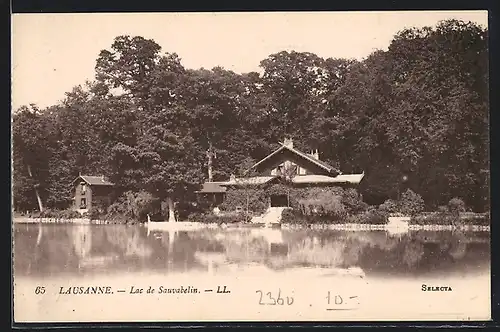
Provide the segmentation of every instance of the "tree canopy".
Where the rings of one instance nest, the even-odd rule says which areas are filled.
[[[240,74],[218,67],[209,70],[184,68],[177,53],[163,53],[157,42],[138,36],[117,36],[108,50],[102,50],[96,60],[96,78],[68,92],[63,102],[41,110],[35,105],[24,106],[13,113],[13,192],[15,209],[32,209],[38,206],[35,188],[44,206],[61,209],[71,201],[70,182],[80,173],[108,176],[116,184],[120,194],[127,192],[146,192],[161,200],[170,197],[176,201],[191,200],[198,185],[207,179],[207,149],[213,149],[214,180],[225,179],[242,168],[250,160],[258,160],[273,150],[285,135],[293,138],[297,147],[304,150],[319,149],[321,159],[338,167],[345,173],[365,171],[366,176],[360,188],[368,204],[379,204],[409,188],[423,197],[427,209],[434,209],[458,196],[473,210],[487,210],[489,202],[488,31],[475,24],[448,19],[434,27],[410,28],[397,33],[386,51],[376,51],[363,60],[324,58],[306,52],[284,51],[272,54],[261,61],[262,74],[253,72]]]

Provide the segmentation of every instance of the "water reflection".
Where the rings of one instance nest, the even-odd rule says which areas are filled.
[[[167,273],[171,271],[202,271],[213,274],[223,271],[233,273],[243,266],[251,265],[276,270],[305,267],[337,268],[346,271],[359,271],[364,274],[387,276],[392,275],[415,276],[428,273],[479,272],[489,268],[490,254],[489,232],[473,232],[419,231],[404,234],[389,234],[383,231],[358,232],[260,229],[209,229],[193,231],[150,231],[140,226],[108,225],[16,225],[14,232],[14,266],[16,275],[52,275],[59,274],[82,275],[97,273],[120,273],[126,271],[157,271]]]

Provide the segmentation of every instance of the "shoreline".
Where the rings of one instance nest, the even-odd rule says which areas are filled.
[[[455,230],[476,231],[490,231],[490,226],[480,225],[409,225],[406,227],[396,227],[385,224],[359,224],[348,223],[344,224],[316,224],[304,225],[286,224],[282,224],[282,228],[287,229],[303,229],[307,228],[315,230],[329,229],[330,230],[340,230],[363,231],[367,231],[384,230],[398,232],[426,230],[433,231],[451,231]]]
[[[472,224],[466,225],[427,225],[411,224],[406,227],[394,227],[387,224],[357,224],[353,223],[333,224],[287,224],[285,223],[280,225],[282,229],[299,230],[303,229],[322,230],[336,230],[359,231],[380,231],[385,230],[399,232],[424,230],[435,231],[451,231],[455,230],[472,231],[490,231],[490,225],[476,225]],[[138,222],[132,224],[115,223],[103,220],[91,220],[87,218],[64,219],[50,218],[13,217],[13,224],[70,224],[79,225],[83,224],[96,225],[138,225],[147,226],[147,224]],[[239,223],[229,224],[199,223],[198,228],[263,228],[264,224],[241,224]],[[178,222],[179,226],[188,222]]]

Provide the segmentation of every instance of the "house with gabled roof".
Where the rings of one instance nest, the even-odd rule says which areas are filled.
[[[200,190],[195,192],[200,198],[206,202],[208,202],[212,205],[218,206],[224,201],[226,194],[227,188],[220,185],[225,182],[216,182],[210,181],[212,182],[205,182]]]
[[[225,195],[227,190],[233,188],[240,188],[252,186],[265,186],[285,181],[290,185],[297,187],[329,187],[333,186],[350,187],[358,187],[364,176],[364,172],[357,174],[344,174],[338,169],[319,159],[319,150],[313,151],[309,153],[305,153],[295,148],[292,139],[285,139],[284,142],[280,142],[280,147],[256,163],[245,172],[243,177],[236,178],[233,174],[228,181],[218,182],[206,182],[198,193],[204,195],[213,195],[215,202],[220,202]],[[270,206],[286,206],[288,201],[286,195],[271,195],[270,200]]]
[[[83,213],[87,212],[92,208],[97,208],[99,209],[107,207],[111,202],[110,194],[114,188],[114,184],[106,179],[104,176],[96,176],[82,175],[80,174],[77,178],[72,181],[72,188],[74,193],[72,206],[73,210]]]

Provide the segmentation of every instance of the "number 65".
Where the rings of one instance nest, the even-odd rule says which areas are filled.
[[[45,287],[41,286],[37,286],[35,289],[35,294],[44,294],[45,292]]]

